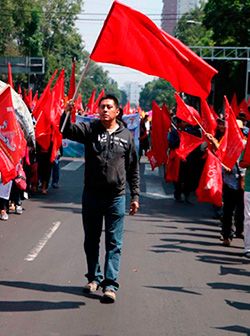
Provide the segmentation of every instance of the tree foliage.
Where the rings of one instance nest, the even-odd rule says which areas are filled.
[[[203,25],[204,15],[205,17],[204,8],[204,3],[202,3],[200,7],[197,7],[189,12],[183,15],[180,19],[175,29],[175,36],[180,40],[187,46],[213,46],[214,44],[212,37],[213,32],[212,29],[209,29]]]
[[[225,46],[243,46],[241,47],[249,46],[250,42],[250,0],[209,0],[204,8],[204,14],[205,14],[203,22],[207,29],[212,29],[213,33],[213,38],[214,42],[218,45]]]
[[[170,84],[166,81],[163,79],[156,79],[148,83],[147,82],[141,92],[139,102],[141,107],[146,111],[147,111],[151,110],[152,106],[152,101],[154,100],[158,103],[156,104],[162,105],[164,102],[171,109],[174,105],[174,90]]]
[[[69,79],[71,72],[72,57],[76,59],[76,68],[77,78],[87,62],[88,54],[84,49],[84,43],[80,34],[75,25],[75,21],[85,1],[81,0],[0,0],[1,15],[0,18],[0,55],[5,56],[20,56],[45,57],[45,75],[36,75],[26,79],[26,87],[30,81],[36,89],[42,90],[55,69],[65,69],[66,79],[65,83],[69,86]],[[85,98],[90,95],[93,87],[100,91],[103,87],[119,96],[119,91],[116,83],[109,78],[107,72],[103,70],[100,66],[93,64],[91,70],[80,90]],[[24,80],[24,76],[14,75],[14,80]]]

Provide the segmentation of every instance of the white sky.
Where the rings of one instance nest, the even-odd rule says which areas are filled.
[[[104,21],[114,0],[85,0],[84,3],[83,10],[84,14],[80,15],[76,23],[77,27],[85,42],[86,50],[91,53]],[[117,81],[120,88],[124,85],[125,82],[132,82],[136,81],[143,85],[147,82],[153,79],[153,77],[128,68],[114,65],[99,63],[104,69],[109,71],[110,77]],[[121,0],[121,2],[139,11],[148,16],[159,26],[161,25],[161,21],[160,21],[163,3],[163,0]],[[97,20],[97,21],[86,20],[88,19]],[[96,15],[98,14],[106,14],[104,15]]]

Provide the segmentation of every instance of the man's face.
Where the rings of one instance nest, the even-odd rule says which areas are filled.
[[[105,121],[111,121],[115,119],[119,113],[119,108],[117,107],[112,99],[105,99],[100,102],[99,110],[100,120]]]

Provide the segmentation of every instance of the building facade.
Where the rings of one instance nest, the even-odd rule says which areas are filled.
[[[166,31],[168,33],[172,35],[173,35],[176,24],[182,15],[188,12],[200,4],[200,0],[163,0],[162,21],[162,29]]]

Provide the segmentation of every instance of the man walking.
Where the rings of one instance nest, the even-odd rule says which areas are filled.
[[[85,235],[84,246],[87,262],[87,267],[88,271],[86,275],[88,282],[84,288],[86,292],[93,293],[101,286],[104,293],[102,298],[102,302],[111,303],[116,300],[116,293],[119,287],[117,280],[120,266],[121,251],[123,238],[123,231],[125,211],[125,201],[126,181],[129,183],[131,197],[130,208],[130,214],[134,215],[137,211],[139,207],[139,172],[137,155],[132,134],[124,126],[117,118],[119,114],[119,104],[117,98],[112,95],[106,95],[99,101],[99,113],[100,119],[89,123],[70,124],[70,117],[68,120],[63,131],[63,137],[85,144],[85,182],[82,200],[82,212],[83,226]],[[99,247],[102,230],[103,218],[105,222],[105,243],[106,253],[105,258],[104,273],[102,273],[99,261]],[[67,105],[66,112],[72,112],[73,106],[72,102]],[[63,124],[65,117],[64,113],[61,119],[61,125]]]

